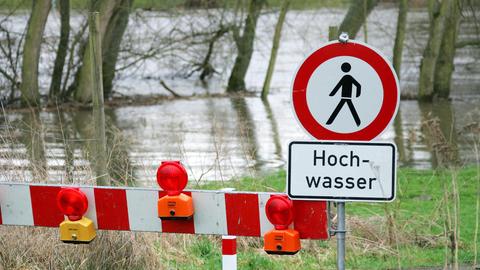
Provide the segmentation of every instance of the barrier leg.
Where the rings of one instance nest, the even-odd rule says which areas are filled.
[[[236,270],[237,268],[236,241],[236,236],[222,236],[222,269],[225,270]]]

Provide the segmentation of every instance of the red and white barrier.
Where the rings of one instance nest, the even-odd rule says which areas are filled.
[[[237,261],[236,240],[236,236],[222,236],[222,269],[225,270],[236,270],[237,268]]]
[[[165,192],[157,189],[118,187],[95,187],[81,186],[80,190],[86,194],[89,204],[86,216],[93,221],[97,229],[106,230],[149,231],[153,232],[205,234],[260,237],[273,228],[272,224],[267,220],[265,212],[265,204],[273,193],[236,192],[232,191],[183,191],[187,195],[192,196],[195,210],[194,217],[190,220],[185,221],[171,220],[162,220],[158,218],[157,207],[157,201],[161,196],[165,196]],[[56,204],[56,197],[62,186],[58,185],[50,185],[15,183],[5,183],[0,183],[0,225],[14,225],[56,227],[65,219]],[[298,231],[302,239],[328,239],[326,203],[317,201],[293,201],[295,216],[293,224],[294,229]]]

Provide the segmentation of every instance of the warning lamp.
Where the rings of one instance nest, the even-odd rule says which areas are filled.
[[[57,195],[57,205],[60,210],[67,218],[60,224],[60,240],[66,243],[72,243],[76,244],[83,243],[89,243],[95,238],[96,234],[93,222],[89,219],[83,216],[86,212],[88,208],[88,200],[85,194],[77,188],[62,188]]]
[[[188,180],[188,176],[186,170],[179,161],[163,161],[157,171],[157,181],[159,185],[168,195],[161,197],[158,201],[158,215],[161,219],[168,220],[175,220],[192,219],[194,212],[193,201],[191,197],[181,192],[186,187]]]
[[[266,204],[265,209],[268,220],[274,225],[274,229],[266,233],[264,237],[264,249],[268,254],[289,255],[295,254],[301,249],[299,232],[288,227],[292,222],[294,217],[292,201],[286,196],[282,195],[277,195],[271,197]]]

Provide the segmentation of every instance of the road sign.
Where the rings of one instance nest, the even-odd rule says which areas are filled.
[[[399,102],[399,85],[397,77],[392,67],[383,55],[373,48],[364,43],[356,41],[350,41],[343,43],[337,41],[326,44],[307,57],[297,71],[292,85],[292,102],[297,120],[306,131],[317,139],[328,140],[372,140],[384,131],[396,114]]]
[[[288,196],[293,199],[317,200],[322,199],[338,201],[393,201],[395,197],[396,167],[396,146],[390,143],[352,142],[324,142],[302,141],[300,142],[291,142],[289,146],[289,155],[287,181]]]

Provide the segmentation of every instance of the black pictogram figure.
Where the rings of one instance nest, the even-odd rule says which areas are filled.
[[[356,110],[352,102],[352,85],[356,85],[356,97],[359,97],[361,93],[361,86],[352,76],[348,75],[344,75],[329,95],[330,96],[334,96],[340,88],[342,88],[341,95],[341,100],[331,115],[326,123],[328,125],[332,124],[338,114],[342,108],[345,103],[347,104],[351,112],[357,126],[359,126],[361,122]],[[350,71],[351,65],[345,62],[341,66],[341,70],[346,73]]]

